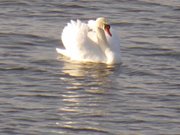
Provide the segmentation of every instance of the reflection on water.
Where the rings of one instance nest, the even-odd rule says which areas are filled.
[[[101,127],[100,126],[100,122],[96,121],[91,121],[91,118],[100,117],[100,118],[106,116],[108,112],[107,111],[105,106],[104,106],[106,103],[106,99],[102,96],[106,93],[105,92],[104,90],[103,93],[99,94],[92,94],[85,90],[86,91],[76,90],[66,90],[62,96],[62,104],[59,109],[59,113],[61,120],[56,123],[58,126],[59,127],[64,129],[79,130],[79,131],[82,130],[100,131],[104,131],[106,130]]]
[[[61,72],[62,72],[66,75],[59,78],[67,84],[66,87],[66,89],[71,90],[80,90],[87,91],[91,93],[101,93],[103,92],[103,88],[110,87],[114,85],[113,83],[116,83],[115,79],[120,75],[122,67],[119,63],[119,65],[111,65],[92,63],[81,63],[69,61],[64,61],[63,65],[61,68]],[[83,89],[86,88],[88,89]]]
[[[118,76],[120,73],[120,65],[109,66],[104,64],[82,63],[77,63],[73,62],[65,61],[61,70],[68,76],[68,79],[60,78],[64,82],[66,86],[62,95],[61,102],[62,103],[58,110],[61,117],[60,121],[56,122],[56,125],[60,128],[65,130],[69,129],[77,131],[88,131],[102,133],[108,133],[107,125],[102,123],[104,117],[110,117],[110,112],[111,108],[109,107],[109,103],[112,98],[113,100],[113,96],[110,92],[106,87],[111,87],[111,80],[114,76]],[[96,121],[92,121],[92,117],[96,119]]]
[[[115,74],[119,74],[118,73],[117,69],[118,71],[120,66],[119,64],[117,65],[109,65],[97,63],[83,63],[71,61],[66,61],[63,66],[63,68],[62,68],[64,73],[69,74],[71,76],[81,77],[86,76],[91,76],[95,78],[108,77],[106,76],[113,74],[111,73]]]

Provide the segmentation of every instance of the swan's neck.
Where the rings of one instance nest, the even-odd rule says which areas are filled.
[[[104,30],[103,30],[99,28],[97,28],[97,31],[96,29],[98,43],[103,51],[105,51],[105,49],[109,48],[109,44],[108,43],[105,35]]]
[[[107,40],[106,36],[104,32],[104,30],[97,28],[97,32],[96,30],[98,43],[99,44],[102,51],[105,55],[106,57],[106,63],[109,64],[116,63],[116,61],[114,53],[110,47],[110,46]]]

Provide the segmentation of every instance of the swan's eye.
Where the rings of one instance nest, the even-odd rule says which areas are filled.
[[[110,29],[110,25],[105,24],[104,27],[104,29]]]

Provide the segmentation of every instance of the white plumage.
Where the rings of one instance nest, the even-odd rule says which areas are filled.
[[[115,32],[110,26],[105,18],[98,18],[96,21],[92,20],[88,21],[88,23],[81,22],[80,20],[75,21],[71,21],[71,22],[67,24],[63,30],[61,37],[65,49],[56,48],[57,52],[63,55],[68,57],[72,60],[74,60],[84,62],[91,62],[102,63],[111,64],[120,63],[120,43],[119,38]]]

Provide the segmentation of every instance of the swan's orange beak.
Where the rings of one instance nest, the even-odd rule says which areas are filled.
[[[110,25],[105,24],[107,25],[104,26],[104,30],[110,35],[108,36],[112,36],[111,32],[110,31]]]

